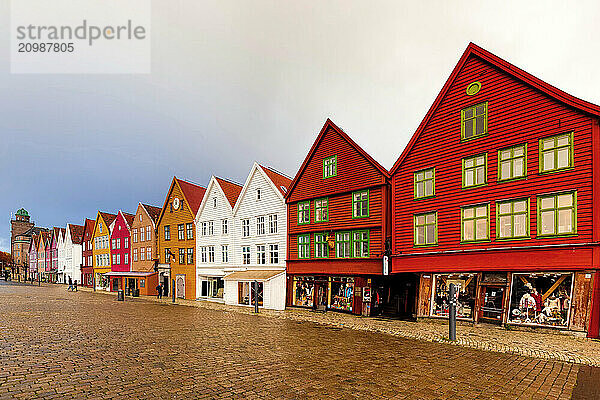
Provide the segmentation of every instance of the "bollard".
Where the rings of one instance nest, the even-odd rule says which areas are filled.
[[[456,341],[456,289],[455,285],[451,282],[449,289],[449,341]]]
[[[253,283],[254,289],[254,295],[253,297],[255,308],[254,312],[257,313],[259,312],[259,307],[257,295],[258,295],[258,281],[254,281]]]
[[[175,303],[175,281],[176,280],[172,279],[172,284],[171,288],[172,294],[172,303]]]

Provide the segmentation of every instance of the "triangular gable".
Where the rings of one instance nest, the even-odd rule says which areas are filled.
[[[107,232],[110,236],[110,227],[116,218],[116,215],[105,212],[98,211],[97,217],[95,221],[94,227],[92,235],[93,237],[97,237],[95,235],[99,220],[100,219],[103,223],[106,228],[106,234]],[[105,232],[102,232],[102,236],[104,236]]]
[[[156,224],[158,221],[158,219],[160,216],[162,208],[146,204],[144,204],[140,202],[139,205],[149,218],[151,221],[154,229],[156,229]]]
[[[508,75],[560,102],[583,112],[596,116],[600,116],[600,106],[588,102],[575,97],[541,80],[484,49],[470,42],[463,54],[447,80],[427,113],[398,159],[392,168],[390,174],[394,174],[412,149],[437,109],[466,63],[471,56],[477,56]]]
[[[253,177],[257,172],[261,174],[266,181],[270,183],[272,190],[280,197],[282,201],[285,201],[284,190],[280,189],[278,185],[283,186],[287,189],[289,186],[292,180],[280,173],[271,170],[255,162],[250,172],[247,177],[243,187],[238,197],[238,200],[233,209],[233,213],[235,214],[243,200],[250,185],[250,183]],[[267,173],[268,170],[271,174]]]
[[[175,185],[177,185],[183,196],[185,201],[188,205],[188,209],[193,213],[192,218],[195,218],[207,188],[179,179],[174,176],[163,205],[157,224],[159,226],[164,215],[170,197],[174,189]]]
[[[349,182],[357,182],[362,180],[366,184],[383,184],[389,177],[388,171],[365,151],[342,130],[329,119],[327,119],[296,175],[292,181],[285,197],[287,201],[295,201],[294,194],[298,184],[303,178],[308,166],[319,151],[324,140],[332,135],[337,135],[339,138],[335,147],[330,150],[327,154],[334,155],[338,155],[338,162],[337,166],[339,179],[329,178],[327,185],[323,185],[323,190],[314,190],[320,194],[332,194],[343,191]],[[370,169],[373,173],[369,175],[377,176],[376,182],[368,182],[364,179],[365,175],[365,169]],[[350,159],[343,160],[340,154],[343,151],[350,155]],[[312,186],[320,184],[309,178],[309,182],[305,183]],[[317,167],[322,168],[322,159],[315,160]],[[357,160],[362,160],[361,165],[357,165]],[[357,167],[361,169],[361,171],[357,171]],[[340,146],[346,147],[344,150]],[[336,182],[335,186],[332,182]]]
[[[228,200],[227,203],[232,211],[239,196],[239,192],[232,205],[231,200],[230,200],[225,193],[219,181],[224,182],[231,182],[215,176],[212,176],[206,189],[204,195],[197,212],[195,218],[197,220],[204,210],[214,189],[217,190]],[[236,185],[242,188],[242,186],[232,182],[232,185]],[[231,198],[233,199],[233,195]]]
[[[233,209],[242,190],[243,186],[237,183],[219,177],[215,177],[215,179],[219,185],[223,193]]]
[[[131,227],[134,221],[135,217],[135,215],[127,213],[122,212],[122,210],[119,210],[119,211],[116,218],[115,219],[111,224],[111,235],[115,225],[118,218],[121,217],[125,224],[125,225],[129,232],[131,232]]]

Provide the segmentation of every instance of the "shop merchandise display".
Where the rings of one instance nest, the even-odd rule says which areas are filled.
[[[435,289],[432,307],[432,316],[449,317],[449,286],[452,282],[456,287],[457,299],[457,318],[472,319],[475,302],[476,275],[472,274],[449,274],[447,275],[435,275]]]
[[[331,301],[330,308],[338,310],[347,311],[351,312],[353,308],[353,303],[354,281],[352,278],[334,278],[331,283]]]
[[[298,306],[309,307],[313,307],[314,303],[314,282],[305,280],[295,280],[294,285],[294,305]]]
[[[536,274],[513,274],[513,280],[511,298],[511,309],[509,317],[509,323],[567,327],[571,302],[572,274],[556,273],[538,273]]]

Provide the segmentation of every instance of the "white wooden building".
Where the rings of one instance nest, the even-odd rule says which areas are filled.
[[[66,278],[65,273],[66,262],[65,255],[65,243],[66,231],[62,231],[64,230],[60,228],[59,232],[57,246],[58,257],[57,274],[57,283],[63,283],[68,282],[68,278]]]
[[[223,278],[225,274],[235,268],[232,254],[234,247],[233,216],[233,208],[242,189],[241,185],[225,179],[213,176],[208,185],[195,218],[196,234],[196,297],[200,299],[217,301],[222,302],[224,297],[224,283]]]
[[[63,243],[64,253],[64,282],[67,283],[70,277],[74,283],[76,280],[78,284],[81,284],[81,275],[82,253],[82,245],[84,226],[72,224],[67,224],[66,230]],[[59,266],[60,264],[60,249],[59,251]]]

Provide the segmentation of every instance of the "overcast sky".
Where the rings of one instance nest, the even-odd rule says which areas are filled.
[[[294,176],[326,118],[330,118],[387,168],[391,167],[428,109],[469,42],[473,42],[575,96],[600,105],[599,2],[541,2],[412,1],[231,1],[165,0],[152,2],[152,73],[148,75],[10,75],[8,0],[0,0],[0,69],[0,250],[10,249],[10,215],[24,206],[39,226],[64,226],[67,222],[82,224],[84,217],[95,218],[96,210],[134,212],[138,201],[161,206],[173,175],[205,185],[212,174],[243,182],[254,160]]]

